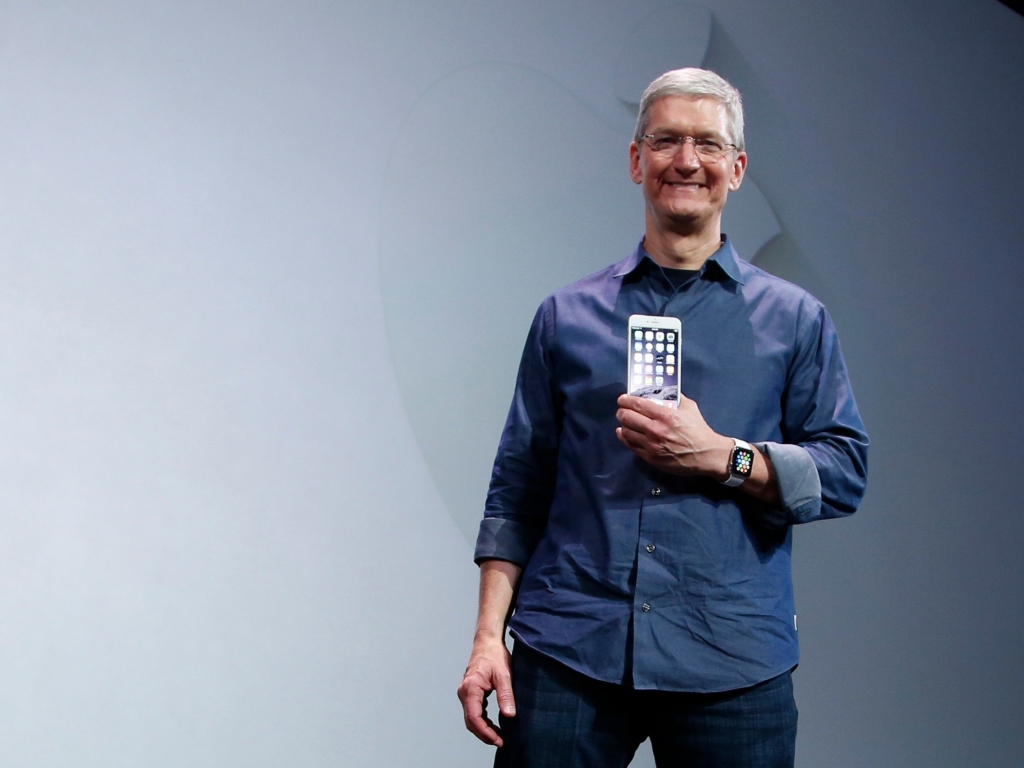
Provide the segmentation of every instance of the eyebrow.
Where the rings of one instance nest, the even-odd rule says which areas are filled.
[[[727,144],[727,138],[715,131],[704,131],[686,132],[669,129],[649,129],[648,133],[655,135],[682,136],[692,136],[693,138],[708,139],[714,139]]]

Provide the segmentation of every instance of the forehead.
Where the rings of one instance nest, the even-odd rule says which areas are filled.
[[[724,105],[716,99],[705,97],[696,98],[676,95],[671,95],[662,98],[653,103],[648,114],[647,132],[668,131],[685,134],[716,135],[723,137],[728,136],[727,114]]]

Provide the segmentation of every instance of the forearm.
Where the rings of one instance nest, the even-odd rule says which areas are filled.
[[[495,690],[501,712],[506,718],[515,716],[515,703],[510,674],[510,654],[504,642],[504,631],[522,568],[510,562],[494,559],[481,562],[480,570],[479,614],[473,648],[458,694],[463,706],[465,722],[468,729],[484,742],[499,747],[503,745],[500,730],[487,716],[485,706],[486,696]]]
[[[750,476],[739,486],[739,490],[769,505],[778,506],[781,500],[777,477],[769,455],[756,446],[752,446],[754,453],[754,459]],[[703,456],[702,473],[719,482],[723,482],[729,478],[729,463],[735,443],[732,438],[716,435]]]
[[[662,470],[685,476],[701,475],[723,483],[729,479],[732,453],[736,444],[734,438],[716,433],[705,421],[696,403],[681,395],[677,409],[664,408],[637,397],[622,395],[618,401],[620,407],[617,416],[622,426],[615,432],[623,443],[641,458]],[[752,446],[754,453],[751,475],[738,487],[741,491],[771,506],[779,506],[782,502],[779,479],[770,456],[756,446]]]
[[[781,500],[778,480],[773,466],[770,457],[756,446],[752,446],[755,454],[750,477],[739,487],[741,491],[769,505],[778,506]]]
[[[474,643],[492,641],[496,639],[503,641],[505,628],[511,611],[515,589],[522,572],[522,567],[507,561],[494,559],[481,562],[480,569],[479,609]]]

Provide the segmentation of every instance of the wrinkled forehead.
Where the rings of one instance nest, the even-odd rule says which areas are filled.
[[[646,132],[667,132],[691,135],[710,136],[714,135],[723,138],[731,138],[727,110],[722,102],[712,97],[700,96],[689,96],[671,94],[663,96],[652,103],[647,117]]]

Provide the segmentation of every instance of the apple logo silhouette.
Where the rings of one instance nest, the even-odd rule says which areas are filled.
[[[701,6],[678,4],[655,9],[626,37],[605,105],[588,105],[546,73],[521,65],[482,62],[459,69],[432,84],[413,105],[396,137],[386,169],[380,210],[378,255],[385,324],[399,389],[424,460],[453,519],[469,540],[475,540],[495,450],[510,400],[522,346],[536,307],[551,292],[624,257],[643,234],[642,197],[627,175],[627,151],[640,93],[650,80],[669,68],[702,64],[715,28],[711,12]],[[722,225],[741,255],[754,261],[784,231],[770,205],[748,173],[740,190],[730,195]]]

